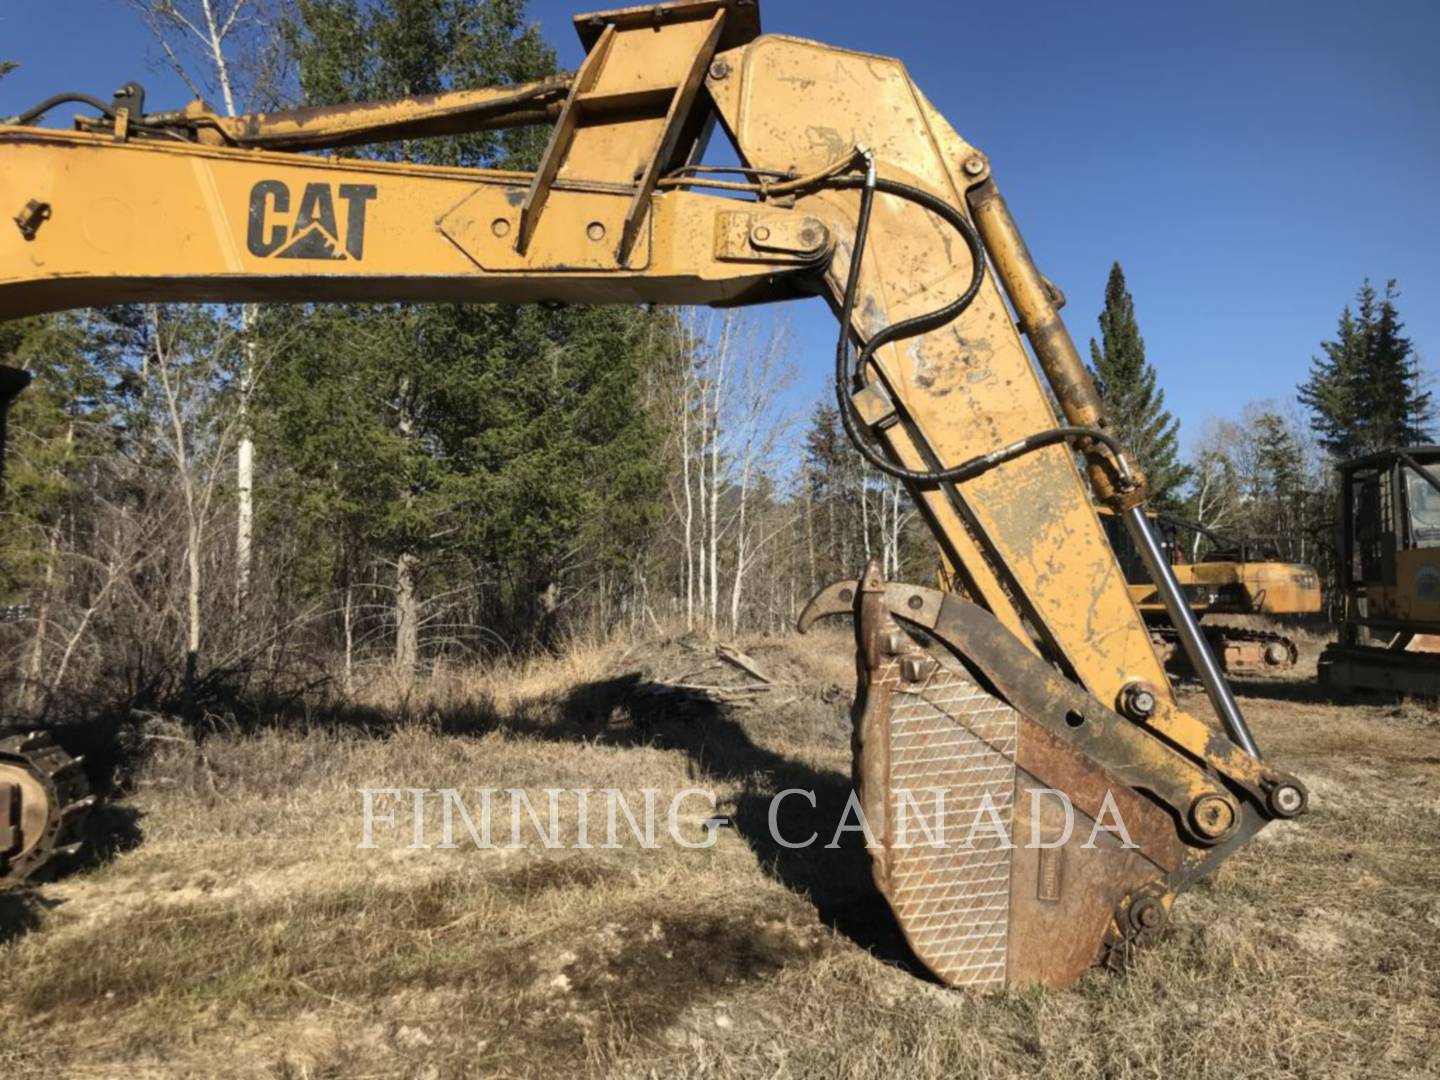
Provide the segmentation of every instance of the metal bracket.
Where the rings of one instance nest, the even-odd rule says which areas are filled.
[[[726,211],[716,214],[716,258],[725,261],[761,261],[769,263],[806,264],[822,260],[831,250],[831,234],[828,228],[816,218],[775,211]]]

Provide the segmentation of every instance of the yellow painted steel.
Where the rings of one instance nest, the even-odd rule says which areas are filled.
[[[1090,502],[1089,490],[1063,447],[1028,456],[961,486],[954,501],[971,543],[1006,587],[1007,599],[979,598],[1009,622],[1027,621],[1101,701],[1115,702],[1123,686],[1135,680],[1168,685]],[[873,148],[884,174],[926,189],[964,210],[967,190],[989,175],[966,164],[986,160],[931,109],[898,61],[772,35],[722,58],[733,74],[709,81],[712,96],[747,162],[760,168],[811,171],[858,143]],[[902,407],[911,427],[941,463],[953,464],[1055,425],[1057,420],[994,275],[969,310],[950,327],[882,350],[876,376]],[[885,240],[868,251],[855,332],[862,338],[900,320],[934,310],[958,294],[971,275],[967,256],[928,212],[897,200],[879,200],[871,229]],[[828,192],[799,200],[800,209],[823,204],[836,218],[855,218],[858,194]],[[837,304],[850,266],[843,244],[826,278]],[[1003,265],[994,266],[1006,286]]]
[[[553,122],[572,81],[565,75],[518,86],[476,89],[345,106],[305,108],[232,117],[220,115],[198,100],[175,117],[205,145],[281,150],[327,149],[401,139]]]
[[[715,257],[716,215],[729,209],[723,201],[686,192],[668,192],[652,199],[653,221],[625,267],[616,266],[608,238],[619,234],[629,194],[589,189],[580,183],[557,191],[537,244],[523,257],[513,252],[513,231],[529,176],[194,146],[170,141],[116,143],[101,135],[0,127],[0,207],[20,209],[33,200],[51,208],[31,241],[13,226],[0,228],[0,318],[86,305],[170,299],[201,301],[383,300],[722,303],[792,294],[784,279],[806,268],[758,251],[749,262]]]
[[[1273,562],[1234,562],[1216,561],[1173,566],[1177,579],[1183,587],[1198,586],[1213,590],[1230,587],[1237,588],[1244,600],[1237,599],[1236,604],[1248,613],[1271,615],[1318,615],[1323,608],[1319,578],[1315,570],[1308,565]],[[1145,611],[1154,594],[1153,586],[1132,586],[1132,590],[1140,593],[1141,608]]]

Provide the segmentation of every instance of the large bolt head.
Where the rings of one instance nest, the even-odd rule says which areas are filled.
[[[1272,791],[1269,798],[1270,808],[1280,817],[1293,817],[1303,811],[1306,805],[1306,797],[1303,791],[1295,785],[1289,784],[1280,784]]]
[[[1144,905],[1137,916],[1141,925],[1148,929],[1152,929],[1160,925],[1163,921],[1163,912],[1158,905]]]
[[[1197,798],[1191,808],[1190,817],[1191,823],[1197,834],[1207,840],[1218,841],[1230,835],[1239,824],[1238,812],[1231,800],[1220,794],[1208,794]]]
[[[1119,711],[1130,719],[1137,721],[1147,721],[1154,717],[1159,705],[1159,693],[1153,686],[1143,680],[1127,683],[1120,693]]]
[[[1167,919],[1167,913],[1162,903],[1153,896],[1143,896],[1133,901],[1129,908],[1129,919],[1132,926],[1138,930],[1147,931],[1155,930],[1163,926]]]

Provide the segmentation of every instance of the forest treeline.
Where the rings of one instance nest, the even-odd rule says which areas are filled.
[[[0,602],[14,607],[0,634],[8,674],[0,708],[34,717],[83,695],[187,709],[217,685],[353,685],[381,670],[407,681],[433,664],[560,646],[572,635],[672,626],[729,634],[786,627],[816,587],[878,557],[891,577],[933,582],[938,566],[932,541],[901,486],[868,468],[847,444],[836,410],[798,397],[785,325],[765,315],[601,307],[388,304],[242,307],[153,305],[82,311],[0,324],[0,356],[36,376],[14,408],[0,545]],[[1328,542],[1331,459],[1384,438],[1424,436],[1430,408],[1395,308],[1396,290],[1363,289],[1293,404],[1255,404],[1234,420],[1212,420],[1182,461],[1178,433],[1143,347],[1132,299],[1116,265],[1091,360],[1124,436],[1137,448],[1162,504],[1224,534],[1286,536],[1299,556],[1319,561]],[[539,79],[556,63],[519,2],[227,0],[217,20],[210,0],[138,3],[171,63],[228,111],[291,102],[325,104]],[[523,169],[536,161],[545,133],[535,129],[393,144],[369,151],[390,160]]]

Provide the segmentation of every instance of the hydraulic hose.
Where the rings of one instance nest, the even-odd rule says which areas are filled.
[[[865,177],[843,176],[827,178],[823,186],[861,191],[861,203],[840,319],[835,372],[837,403],[846,435],[868,464],[886,475],[917,484],[963,482],[1015,458],[1058,443],[1088,441],[1102,445],[1109,451],[1122,483],[1133,487],[1133,475],[1120,443],[1108,433],[1090,427],[1060,426],[1031,436],[1004,448],[939,470],[914,470],[895,465],[871,444],[851,395],[859,375],[878,350],[888,344],[926,333],[955,321],[972,304],[985,280],[986,256],[981,239],[966,215],[941,199],[917,187],[878,177],[873,156],[866,152],[867,171]],[[853,361],[850,337],[876,192],[903,198],[940,217],[963,238],[972,260],[972,276],[965,290],[953,301],[936,311],[892,324],[869,338]]]
[[[83,93],[66,92],[52,96],[16,116],[0,117],[0,125],[29,126],[55,108],[65,103],[77,103],[90,106],[112,120],[116,115],[111,105]]]

